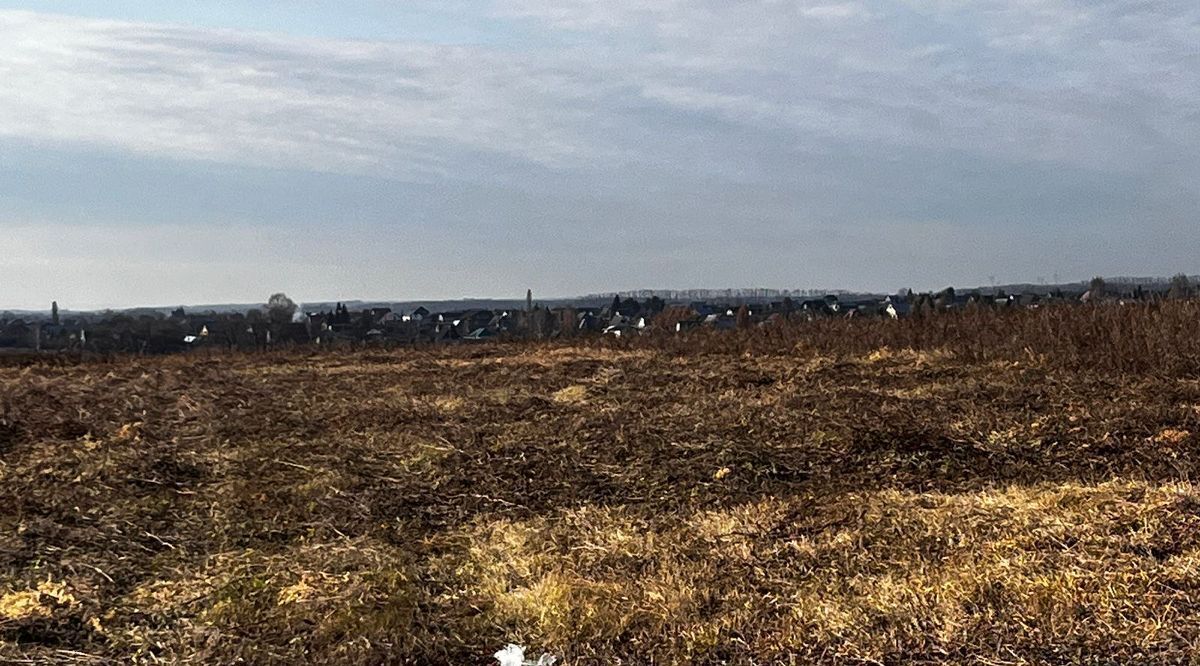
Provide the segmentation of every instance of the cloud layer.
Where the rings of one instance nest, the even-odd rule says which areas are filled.
[[[972,270],[1031,279],[1029,263],[1062,262],[1037,272],[1166,272],[1185,259],[1178,243],[1200,241],[1195,228],[1200,161],[1200,11],[1194,3],[1147,0],[764,0],[760,1],[498,0],[461,9],[541,38],[483,45],[333,40],[0,10],[0,141],[54,151],[101,151],[135,162],[166,159],[231,169],[283,170],[396,183],[413,215],[380,216],[388,199],[365,197],[373,223],[354,230],[369,236],[395,226],[420,238],[419,225],[460,232],[438,237],[450,244],[528,236],[548,256],[572,247],[621,253],[622,274],[543,283],[593,289],[692,283],[846,284],[883,287],[971,279]],[[859,266],[818,258],[795,270],[740,270],[745,263],[772,264],[808,247],[852,256],[878,236],[918,238],[923,251]],[[22,206],[0,204],[0,225],[53,225],[58,218],[51,201],[27,188]],[[1069,257],[1042,248],[1040,238],[1097,235],[1141,239],[1144,251],[1121,254],[1104,243],[1074,243]],[[972,237],[992,243],[1012,264],[976,267],[964,261]],[[275,223],[270,208],[287,209],[282,197],[257,215],[226,215],[213,223],[252,226]],[[670,254],[683,248],[712,271],[671,264]],[[485,271],[513,262],[515,249],[507,253],[480,257]],[[147,217],[147,202],[129,199],[130,217]],[[298,225],[337,222],[301,214]]]
[[[399,175],[445,172],[462,153],[483,150],[539,163],[553,163],[574,151],[568,120],[586,99],[573,99],[554,70],[535,66],[529,59],[476,49],[410,44],[327,42],[266,35],[123,23],[9,12],[0,14],[0,74],[7,84],[0,98],[0,133],[24,138],[95,143],[143,153],[256,165],[293,166],[333,171],[378,169]]]

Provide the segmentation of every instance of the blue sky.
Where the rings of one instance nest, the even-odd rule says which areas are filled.
[[[642,287],[841,287],[887,290],[1092,275],[1196,273],[1200,230],[1200,9],[1192,3],[1149,0],[803,0],[720,1],[460,0],[396,2],[0,2],[0,275],[0,307],[92,307],[260,300],[280,289],[302,300],[523,295],[527,287],[546,297]]]
[[[179,0],[172,2],[149,2],[145,0],[71,0],[35,3],[2,0],[0,9],[38,11],[82,17],[177,24],[206,29],[234,29],[336,39],[354,39],[415,40],[449,44],[476,43],[518,43],[531,37],[516,22],[488,17],[482,10],[486,6],[482,2],[376,1],[348,0],[341,2],[294,0]]]

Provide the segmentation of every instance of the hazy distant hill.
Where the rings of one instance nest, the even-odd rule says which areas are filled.
[[[340,302],[352,311],[386,307],[396,311],[409,312],[423,306],[432,312],[483,309],[501,310],[525,308],[525,299],[493,299],[471,298],[452,300],[379,301],[352,300],[320,302],[307,302],[299,304],[301,311],[330,311]],[[265,303],[224,303],[218,304],[182,305],[188,313],[243,313],[252,309],[265,309]],[[611,300],[611,296],[606,300],[586,297],[559,299],[534,299],[535,304],[552,307],[569,306],[597,306],[606,304]],[[174,305],[111,309],[114,311],[132,315],[161,313],[167,314],[181,306]],[[49,314],[49,309],[42,310],[0,309],[0,313],[5,312],[18,316],[36,316]],[[105,310],[80,311],[60,309],[60,315],[64,317],[81,314],[94,314]]]
[[[737,289],[648,289],[594,294],[570,298],[534,299],[535,303],[549,307],[596,307],[608,304],[615,295],[644,299],[657,296],[671,302],[707,301],[726,302],[780,300],[785,297],[798,299],[834,293],[847,300],[877,296],[882,293],[852,292],[842,290],[741,288]],[[435,312],[487,309],[493,310],[522,309],[526,304],[524,299],[465,298],[448,300],[375,301],[354,300],[340,301],[352,311],[384,307],[407,313],[421,306]],[[1041,293],[1060,289],[1066,292],[1081,291],[1087,288],[1088,280],[1050,284],[1014,283],[1000,285],[956,288],[956,290],[990,293],[1001,290],[1011,294],[1028,292]],[[1121,276],[1104,278],[1110,288],[1120,289],[1138,286],[1150,291],[1165,290],[1169,287],[1170,277],[1135,277]],[[213,312],[220,314],[266,308],[264,303],[183,305],[189,313]],[[179,305],[112,309],[132,315],[159,313],[168,314]],[[331,311],[339,301],[300,303],[301,311]],[[17,316],[39,316],[49,314],[49,308],[42,310],[0,309],[0,313],[7,313]],[[60,315],[91,314],[104,310],[80,311],[60,309]],[[1200,284],[1200,274],[1188,277],[1193,284]]]

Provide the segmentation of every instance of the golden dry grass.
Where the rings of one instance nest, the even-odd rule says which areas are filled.
[[[938,347],[903,345],[906,328],[877,332],[870,321],[863,335],[892,336],[870,350],[806,329],[691,340],[470,347],[415,351],[163,358],[77,365],[0,368],[0,598],[0,660],[31,663],[478,663],[510,640],[563,656],[565,664],[974,663],[1195,663],[1200,650],[1200,490],[1194,484],[1200,447],[1200,388],[1187,348],[1156,366],[1145,359],[1078,365],[1015,345],[981,353],[972,338]],[[1046,325],[1038,319],[1013,324],[1023,331]],[[1125,343],[1110,330],[1112,350]]]

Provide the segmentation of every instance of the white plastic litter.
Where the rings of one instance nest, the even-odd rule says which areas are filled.
[[[543,655],[536,661],[527,661],[525,658],[525,648],[515,644],[510,644],[496,653],[493,657],[499,661],[499,666],[553,666],[557,661],[557,657],[547,654]]]

